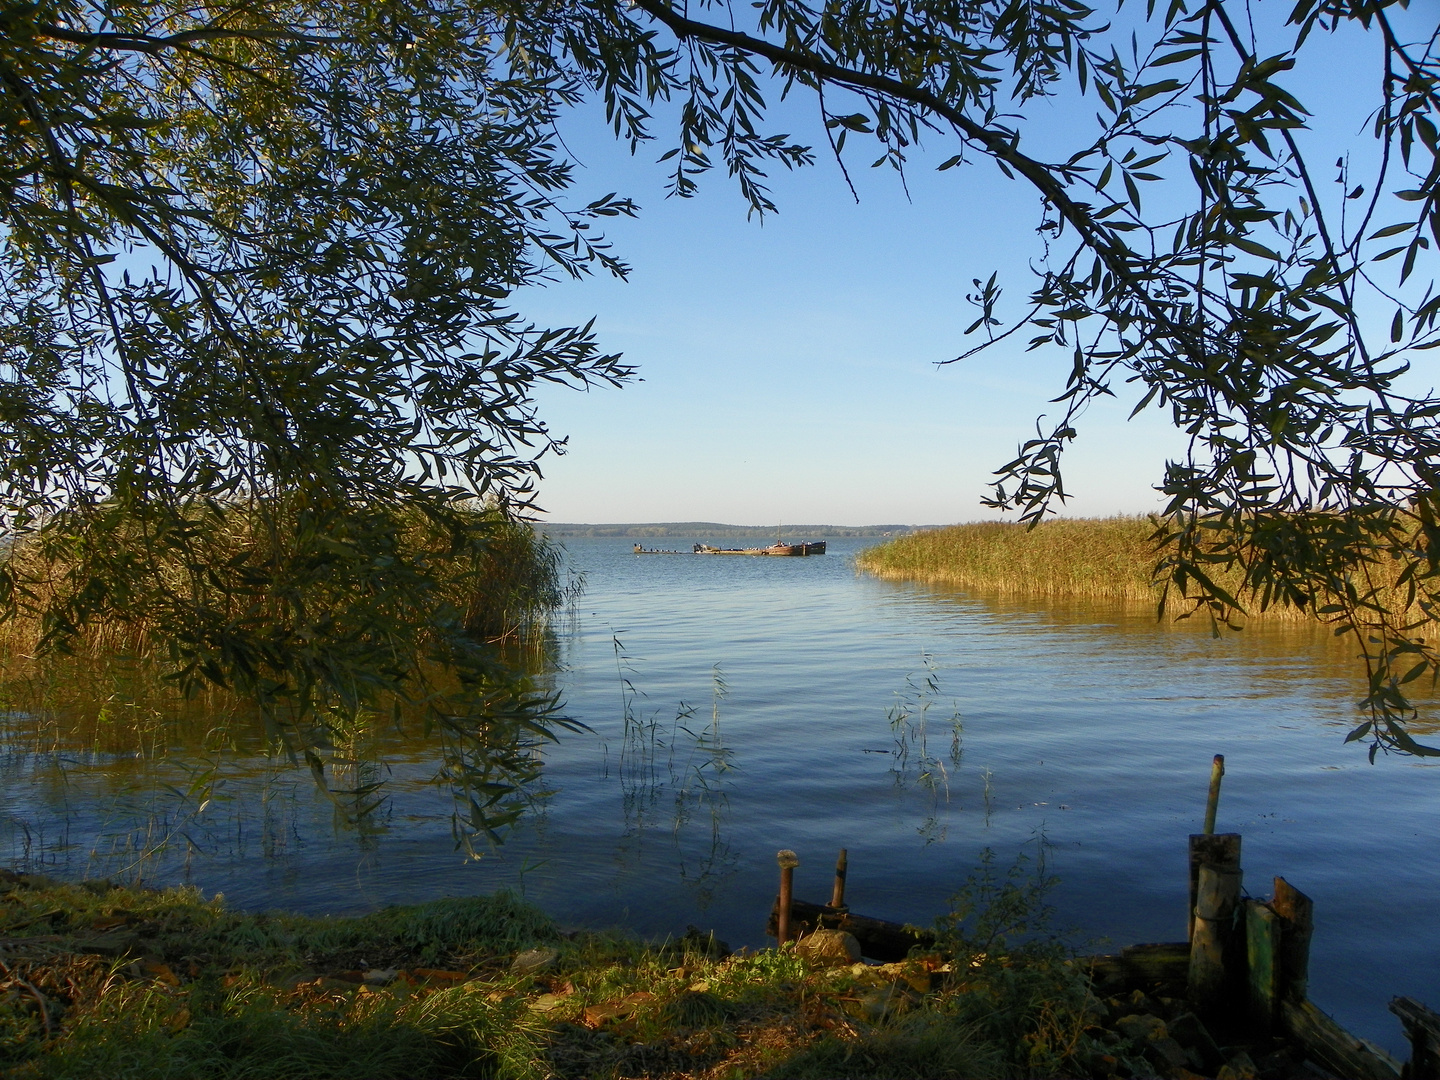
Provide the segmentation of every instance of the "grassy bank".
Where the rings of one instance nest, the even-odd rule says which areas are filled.
[[[1150,538],[1156,529],[1148,518],[1122,516],[1099,519],[1053,519],[1031,529],[1014,523],[980,523],[950,526],[898,538],[859,553],[857,566],[879,577],[936,584],[989,593],[1155,605],[1161,597],[1162,586],[1154,581],[1154,571],[1160,556]],[[1314,616],[1305,610],[1277,605],[1262,612],[1252,603],[1246,617],[1303,621]],[[1239,572],[1215,572],[1216,583],[1232,591],[1239,587]]]
[[[731,954],[706,934],[650,945],[615,935],[561,932],[541,913],[507,895],[446,900],[350,918],[245,915],[186,890],[155,892],[3,874],[0,895],[0,1073],[12,1078],[313,1077],[585,1077],[990,1077],[1112,1075],[1125,1050],[1096,1040],[1097,1002],[1053,942],[1006,945],[1004,922],[950,920],[941,951],[884,968],[809,958],[791,949]],[[989,910],[1011,911],[1023,889]],[[984,956],[965,927],[986,935]],[[1146,1073],[1139,1056],[1125,1075]]]

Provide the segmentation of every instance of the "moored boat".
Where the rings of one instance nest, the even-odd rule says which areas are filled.
[[[694,554],[717,555],[788,556],[825,555],[826,541],[786,543],[781,542],[762,548],[719,548],[700,543],[694,544]]]

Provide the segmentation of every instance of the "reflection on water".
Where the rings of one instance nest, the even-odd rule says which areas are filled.
[[[538,750],[558,733],[585,729],[559,713],[557,693],[535,679],[546,654],[533,648],[495,649],[486,655],[483,678],[470,677],[457,691],[412,702],[396,702],[385,712],[313,716],[300,733],[296,722],[270,716],[219,690],[193,701],[179,694],[153,663],[130,657],[0,658],[0,745],[0,773],[7,798],[0,802],[0,856],[25,869],[135,881],[189,879],[195,863],[243,865],[257,853],[266,863],[282,862],[307,846],[335,847],[337,842],[371,853],[398,822],[447,820],[457,848],[473,855],[476,837],[491,837],[548,796],[538,785],[543,763]],[[428,803],[427,812],[415,813],[411,804]]]
[[[859,912],[929,923],[989,846],[1003,862],[1042,831],[1052,846],[1060,921],[1095,942],[1173,941],[1184,934],[1186,834],[1199,828],[1212,754],[1228,758],[1219,827],[1244,833],[1247,890],[1265,896],[1279,873],[1317,900],[1312,993],[1353,1029],[1399,1049],[1399,1029],[1383,1005],[1394,993],[1440,1001],[1440,876],[1434,873],[1433,837],[1440,832],[1435,766],[1401,759],[1367,766],[1363,750],[1341,745],[1363,687],[1347,646],[1321,627],[1281,624],[1213,638],[1205,626],[1156,622],[1152,612],[1085,605],[1028,604],[857,577],[845,559],[860,543],[835,540],[824,558],[778,559],[635,558],[626,539],[571,542],[590,589],[560,645],[561,670],[553,677],[570,715],[590,728],[533,751],[545,764],[535,806],[500,849],[475,862],[457,851],[435,742],[379,727],[334,754],[334,787],[362,800],[341,813],[300,770],[250,737],[224,742],[201,725],[134,724],[102,733],[27,716],[7,717],[0,759],[0,857],[68,875],[142,874],[150,882],[190,880],[241,905],[338,912],[508,886],[539,902],[565,923],[627,926],[647,936],[681,932],[691,922],[734,944],[762,944],[779,847],[799,851],[798,895],[824,900],[837,848],[850,849],[848,896]]]

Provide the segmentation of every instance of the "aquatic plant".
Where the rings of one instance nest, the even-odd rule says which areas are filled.
[[[856,565],[868,573],[887,578],[957,586],[987,592],[1156,603],[1164,586],[1155,582],[1156,553],[1152,539],[1155,527],[1147,518],[1122,516],[1102,519],[1052,519],[1033,528],[1011,523],[991,522],[952,526],[897,537],[858,553]]]
[[[950,772],[959,767],[963,758],[963,723],[957,703],[952,700],[944,720],[949,733],[949,770],[941,758],[929,750],[930,724],[939,714],[932,715],[931,709],[941,703],[939,665],[928,652],[922,654],[923,673],[907,673],[904,689],[895,692],[895,700],[885,714],[892,736],[890,772],[898,789],[913,784],[926,792],[929,798],[929,812],[917,830],[928,844],[944,839],[947,832],[940,815],[941,800],[948,804],[951,798]]]
[[[679,858],[681,878],[694,887],[702,910],[710,901],[717,886],[736,872],[738,858],[722,835],[729,804],[730,773],[738,768],[733,749],[725,743],[720,729],[721,704],[730,691],[722,669],[718,663],[711,668],[711,704],[709,720],[703,727],[695,723],[699,709],[680,700],[668,722],[660,708],[641,713],[637,705],[647,696],[635,683],[641,658],[631,656],[617,633],[612,633],[621,703],[621,733],[617,769],[622,801],[625,842],[639,844],[650,830],[662,823],[656,813],[667,792],[671,804],[670,837]],[[696,810],[701,811],[709,827],[707,839],[697,845],[687,834]],[[602,736],[602,747],[608,775],[609,745]]]
[[[927,530],[897,537],[859,552],[856,566],[879,577],[958,587],[986,593],[1130,603],[1156,608],[1174,587],[1171,572],[1175,551],[1162,520],[1124,515],[1105,518],[1054,518],[1032,526],[1006,522],[980,522]],[[1219,558],[1207,569],[1212,584],[1237,602],[1225,612],[1198,611],[1202,618],[1214,615],[1218,626],[1240,626],[1250,620],[1315,621],[1330,615],[1323,593],[1291,604],[1248,585],[1243,569]],[[1368,571],[1381,600],[1398,612],[1409,612],[1422,622],[1429,619],[1400,577],[1402,565],[1377,553]],[[1170,614],[1184,618],[1196,612],[1170,594]],[[1217,532],[1214,542],[1223,545],[1225,537]]]

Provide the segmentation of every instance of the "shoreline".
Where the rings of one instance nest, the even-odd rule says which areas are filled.
[[[839,931],[823,931],[785,947],[735,951],[693,927],[681,938],[646,943],[622,932],[561,931],[543,912],[507,894],[446,899],[346,918],[234,912],[193,889],[147,890],[0,871],[0,949],[5,979],[0,1006],[0,1071],[12,1078],[165,1076],[328,1077],[455,1077],[700,1080],[740,1077],[1141,1077],[1315,1080],[1329,1075],[1286,1043],[1208,1031],[1176,989],[1172,972],[1144,969],[1136,979],[1094,958],[1075,958],[1056,938],[1021,933],[1042,911],[1043,881],[975,893],[976,908],[938,921],[935,945],[896,963],[866,963]]]

